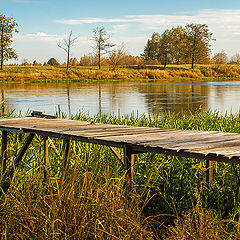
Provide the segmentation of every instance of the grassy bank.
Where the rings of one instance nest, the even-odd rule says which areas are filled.
[[[107,147],[89,144],[73,142],[71,147],[69,171],[64,181],[61,180],[60,170],[62,161],[61,156],[63,145],[61,140],[53,139],[55,149],[50,146],[49,151],[51,169],[46,183],[42,183],[43,175],[43,159],[44,155],[43,142],[40,137],[36,137],[32,143],[24,162],[16,173],[9,192],[0,198],[0,234],[2,239],[240,239],[239,184],[239,173],[240,167],[222,163],[214,163],[214,183],[210,189],[205,180],[205,161],[153,154],[139,154],[136,159],[132,189],[128,195],[124,190],[124,170],[122,165]],[[229,115],[223,116],[216,112],[201,112],[193,114],[167,114],[150,117],[145,115],[137,116],[131,115],[119,116],[107,115],[90,118],[87,114],[80,113],[72,117],[73,119],[115,124],[183,129],[214,130],[240,133],[240,119],[238,115]],[[15,156],[25,137],[21,134],[11,133],[8,156]]]
[[[6,66],[3,71],[0,71],[0,81],[3,82],[38,81],[70,80],[68,79],[77,80],[103,80],[101,79],[110,80],[115,80],[123,79],[127,80],[136,79],[143,79],[178,80],[183,78],[188,79],[201,79],[218,78],[222,79],[229,78],[239,78],[240,74],[240,67],[236,65],[200,65],[196,66],[196,69],[190,69],[189,65],[174,65],[168,66],[165,71],[162,66],[146,66],[140,70],[138,66],[120,67],[113,71],[110,67],[105,66],[101,72],[95,67],[82,67],[84,66],[72,67],[68,72],[64,67],[40,66]]]

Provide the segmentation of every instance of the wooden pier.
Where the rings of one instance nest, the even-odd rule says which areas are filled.
[[[134,154],[149,152],[177,156],[207,160],[208,164],[208,178],[211,183],[212,176],[212,161],[220,161],[237,164],[240,163],[240,134],[232,133],[227,133],[212,131],[201,131],[185,130],[167,129],[118,125],[103,124],[90,122],[64,119],[58,119],[51,116],[39,114],[32,114],[34,117],[24,117],[0,120],[0,129],[2,132],[2,165],[5,170],[6,166],[6,156],[8,132],[20,132],[29,134],[22,148],[19,152],[15,160],[14,165],[4,176],[1,185],[2,188],[5,192],[9,186],[9,180],[13,176],[15,167],[17,167],[36,134],[44,137],[46,143],[49,137],[60,138],[64,140],[63,172],[66,171],[71,141],[77,141],[103,145],[109,146],[116,155],[121,159],[121,156],[114,147],[123,148],[124,155],[122,159],[126,170],[126,178],[131,179],[131,170],[133,166],[133,158]],[[44,154],[48,155],[47,147]]]

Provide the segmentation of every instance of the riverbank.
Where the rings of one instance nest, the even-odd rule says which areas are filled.
[[[195,69],[191,69],[189,65],[170,65],[164,70],[162,66],[146,66],[143,68],[139,68],[138,66],[120,67],[112,71],[110,67],[104,66],[101,71],[97,70],[97,67],[82,67],[84,66],[71,67],[67,72],[65,67],[41,66],[5,66],[3,70],[0,73],[0,82],[14,82],[49,81],[79,80],[149,80],[169,80],[178,81],[182,79],[189,80],[202,80],[217,79],[240,78],[240,67],[236,65],[197,65]]]
[[[123,187],[124,181],[124,167],[108,147],[76,142],[72,142],[69,158],[70,166],[63,182],[61,176],[63,142],[54,138],[49,146],[49,167],[48,178],[46,182],[42,182],[44,173],[43,157],[44,151],[43,142],[40,137],[36,137],[30,147],[23,164],[19,166],[11,185],[10,191],[0,198],[0,234],[6,239],[49,239],[49,235],[55,239],[150,239],[240,239],[239,228],[239,166],[217,162],[214,165],[214,179],[213,184],[210,188],[205,180],[206,167],[204,161],[153,154],[140,154],[135,158],[134,175],[131,192],[126,194]],[[222,115],[216,112],[199,112],[194,114],[185,115],[184,113],[155,115],[156,116],[144,115],[138,117],[131,115],[119,116],[109,115],[90,117],[86,114],[80,113],[72,117],[73,119],[114,124],[169,128],[231,132],[240,132],[239,115]],[[16,133],[9,135],[9,150],[6,156],[13,156],[23,143],[26,136]]]

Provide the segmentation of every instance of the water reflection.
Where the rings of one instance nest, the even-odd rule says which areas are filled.
[[[88,112],[91,116],[98,113],[103,114],[105,113],[126,114],[134,112],[143,113],[154,113],[163,112],[167,110],[172,112],[187,111],[196,112],[200,107],[203,108],[217,110],[223,113],[227,111],[235,113],[239,112],[240,104],[240,81],[219,82],[185,83],[162,82],[156,81],[152,82],[134,81],[119,81],[109,82],[105,82],[99,82],[83,83],[79,82],[59,83],[32,83],[10,84],[0,85],[1,95],[1,108],[15,108],[17,113],[21,110],[24,116],[28,110],[33,110],[42,111],[48,114],[55,114],[59,106],[68,115],[74,114],[79,111]]]

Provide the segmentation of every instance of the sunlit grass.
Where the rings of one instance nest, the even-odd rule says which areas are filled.
[[[170,65],[164,70],[161,65],[157,66],[146,66],[143,68],[139,68],[139,66],[128,66],[130,67],[120,66],[113,71],[110,66],[104,66],[100,72],[95,65],[94,67],[77,66],[71,67],[69,71],[66,71],[66,68],[61,66],[57,67],[49,66],[6,66],[0,73],[0,81],[4,82],[39,81],[60,81],[72,79],[73,80],[115,80],[148,79],[152,80],[156,79],[161,80],[175,80],[188,79],[192,80],[196,79],[201,80],[212,78],[238,78],[240,75],[240,67],[237,65],[197,65],[195,69],[191,69],[189,65]]]

